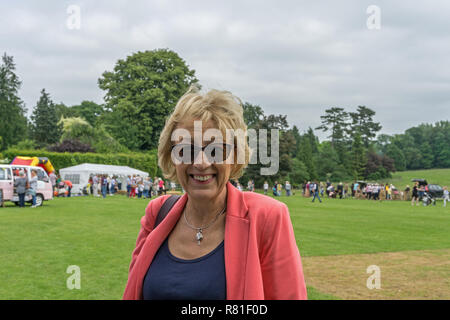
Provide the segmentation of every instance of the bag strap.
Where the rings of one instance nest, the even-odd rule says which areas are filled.
[[[163,204],[160,209],[157,216],[153,230],[154,229],[164,220],[164,219],[175,204],[181,197],[180,195],[171,195]]]

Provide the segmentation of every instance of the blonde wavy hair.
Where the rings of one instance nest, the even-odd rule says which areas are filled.
[[[234,151],[235,160],[231,166],[230,179],[237,179],[242,176],[243,171],[248,164],[250,155],[250,151],[246,137],[247,133],[247,127],[244,121],[242,104],[241,100],[228,91],[221,91],[213,89],[204,94],[201,94],[198,87],[193,84],[189,89],[178,101],[173,112],[167,119],[164,127],[160,135],[158,150],[158,164],[162,171],[165,178],[178,182],[175,166],[171,158],[172,144],[171,137],[174,130],[180,125],[188,121],[197,120],[204,122],[212,120],[225,138],[227,129],[240,130],[245,134],[245,139],[238,141],[234,136],[234,145],[239,151],[244,152],[244,160],[237,163],[236,158],[237,154]]]

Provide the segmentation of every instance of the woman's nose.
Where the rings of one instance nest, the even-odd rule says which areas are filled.
[[[203,169],[208,167],[212,164],[208,161],[208,157],[205,154],[204,150],[200,151],[199,151],[195,157],[193,164],[194,167],[199,169]]]

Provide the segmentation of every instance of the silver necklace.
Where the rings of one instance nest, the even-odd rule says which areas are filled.
[[[186,210],[184,210],[184,218],[187,225],[192,229],[197,231],[196,235],[196,239],[199,246],[204,237],[202,232],[213,224],[218,218],[221,215],[225,212],[226,208],[226,206],[225,206],[208,225],[201,227],[196,227],[191,225],[187,220],[186,214]]]

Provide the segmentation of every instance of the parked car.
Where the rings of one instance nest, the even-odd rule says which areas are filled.
[[[11,201],[18,205],[19,199],[14,186],[14,180],[18,177],[19,171],[23,170],[25,173],[28,180],[31,179],[31,171],[36,170],[38,179],[36,197],[36,206],[41,206],[45,200],[53,200],[53,189],[49,177],[43,168],[35,166],[17,165],[0,165],[0,187],[3,191],[3,201]],[[25,197],[25,201],[31,203],[33,197],[27,193]]]
[[[430,194],[433,198],[442,198],[443,196],[443,188],[440,186],[436,184],[428,184],[425,188],[426,192]]]

